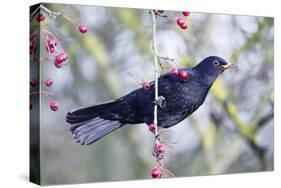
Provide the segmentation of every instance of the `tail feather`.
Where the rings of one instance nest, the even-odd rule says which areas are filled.
[[[92,131],[102,126],[103,125],[108,123],[112,121],[108,120],[104,120],[97,117],[97,118],[94,119],[89,122],[86,123],[79,127],[73,131],[74,134],[78,132],[82,133],[86,133],[87,132]]]
[[[73,137],[76,141],[82,145],[87,145],[91,144],[95,142],[106,135],[119,128],[125,124],[123,124],[120,122],[119,121],[105,120],[98,117],[84,124],[82,124],[78,127],[76,128],[72,128],[71,126],[70,130],[73,135]],[[99,123],[95,123],[98,121],[99,121]],[[76,125],[71,125],[74,126]]]
[[[91,144],[95,142],[106,135],[119,128],[126,124],[121,122],[117,119],[109,119],[104,117],[104,115],[109,113],[111,108],[112,110],[118,102],[114,101],[115,102],[110,102],[90,107],[85,108],[81,108],[67,113],[66,121],[71,124],[69,129],[73,136],[76,141],[82,145],[87,145]]]

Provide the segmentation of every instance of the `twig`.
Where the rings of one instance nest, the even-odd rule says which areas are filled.
[[[263,117],[257,122],[257,127],[259,128],[266,124],[267,123],[272,119],[273,119],[274,115],[273,109],[272,111],[267,114]]]
[[[156,48],[157,42],[156,34],[157,24],[157,20],[156,22],[157,15],[154,10],[150,10],[150,11],[152,18],[153,23],[152,28],[152,48],[154,52],[153,54],[154,60],[155,77],[154,86],[155,94],[154,113],[154,118],[153,122],[154,126],[154,130],[153,132],[155,135],[155,142],[153,155],[155,156],[156,160],[156,168],[153,169],[152,173],[152,177],[157,178],[161,178],[164,172],[165,173],[170,175],[171,176],[175,176],[171,172],[164,168],[163,161],[165,158],[165,152],[163,143],[160,142],[160,136],[158,130],[158,119],[157,115],[158,105],[156,101],[160,100],[159,99],[158,92],[158,87],[159,67],[161,65],[159,61],[159,57],[157,51],[157,46]],[[156,174],[153,172],[156,171]]]
[[[159,62],[158,61],[157,51],[156,44],[157,39],[156,38],[156,16],[153,10],[151,10],[152,22],[153,20],[152,35],[153,38],[152,43],[152,48],[154,51],[154,55],[153,53],[154,59],[155,77],[154,87],[155,89],[155,101],[159,100],[158,99],[158,75],[159,77],[158,66]],[[157,109],[158,107],[156,103],[154,106],[154,121],[153,121],[155,125],[155,135],[157,138],[158,134],[158,124],[157,113]],[[156,144],[160,143],[158,139],[155,139]]]
[[[41,8],[46,12],[47,12],[52,19],[54,19],[58,16],[62,15],[61,12],[57,11],[59,12],[52,11],[47,8],[41,4],[40,3],[40,8]]]

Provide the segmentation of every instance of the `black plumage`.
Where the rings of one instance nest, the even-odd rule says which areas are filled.
[[[67,113],[66,121],[71,124],[69,129],[78,143],[88,145],[98,140],[113,131],[127,124],[133,124],[144,123],[149,124],[153,122],[154,116],[153,112],[154,106],[154,85],[152,81],[150,89],[139,88],[116,100],[89,107],[77,109]],[[167,73],[160,77],[159,78],[159,88],[158,86],[159,96],[163,96],[165,105],[162,108],[158,107],[158,126],[162,128],[167,128],[175,125],[197,110],[204,101],[210,88],[216,79],[224,70],[234,66],[221,58],[216,56],[211,56],[206,58],[193,68],[188,68],[180,69],[188,72],[188,81],[183,81],[177,76],[171,73]]]

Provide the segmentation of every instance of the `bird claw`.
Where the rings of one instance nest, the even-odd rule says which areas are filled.
[[[154,100],[154,104],[156,104],[158,106],[162,109],[164,109],[166,106],[166,101],[165,97],[161,96],[159,96],[157,100]]]

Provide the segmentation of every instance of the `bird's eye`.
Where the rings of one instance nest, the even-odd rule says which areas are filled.
[[[217,66],[219,65],[219,61],[218,60],[214,60],[213,63],[216,67]]]

